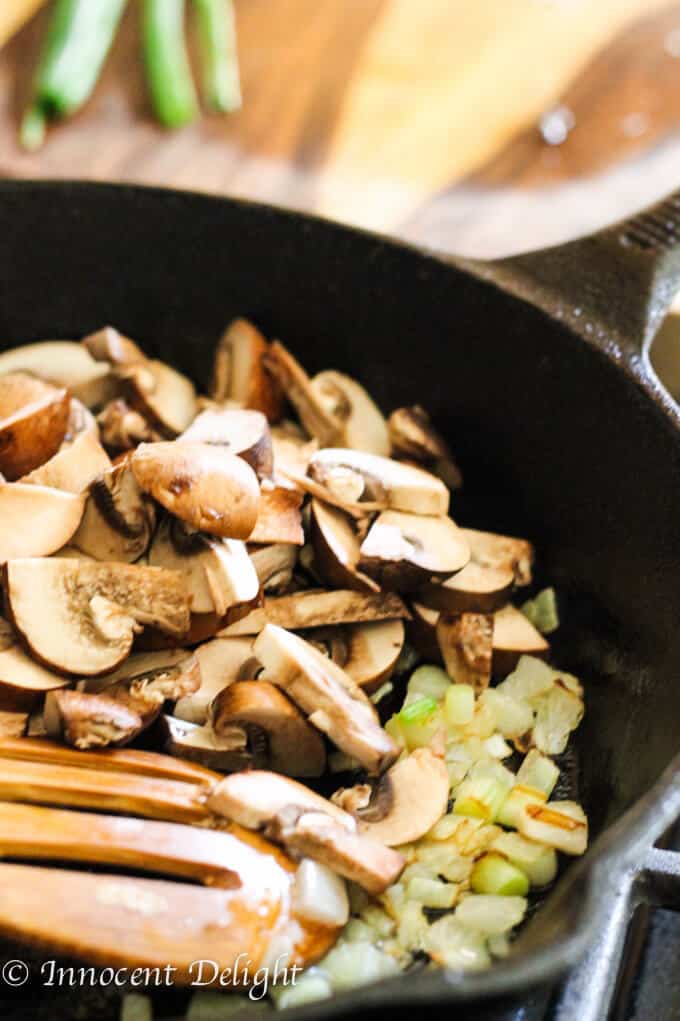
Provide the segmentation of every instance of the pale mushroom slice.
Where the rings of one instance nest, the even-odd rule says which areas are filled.
[[[78,682],[78,689],[92,693],[105,692],[121,682],[128,684],[133,680],[172,679],[172,683],[186,686],[187,692],[192,693],[198,690],[201,682],[201,671],[198,656],[185,648],[176,648],[152,652],[133,653],[116,670],[103,675]]]
[[[49,556],[70,541],[79,526],[85,506],[85,496],[39,485],[20,482],[8,483],[0,482],[0,562],[4,563],[12,558]]]
[[[0,650],[0,708],[8,710],[31,710],[43,695],[51,690],[64,687],[69,681],[45,668],[28,656],[18,644],[11,644]]]
[[[253,975],[281,960],[300,971],[327,953],[338,937],[338,925],[323,925],[298,913],[292,894],[296,870],[294,863],[270,844],[248,836],[240,855],[229,849],[223,860],[237,874],[230,888],[212,888],[153,878],[22,865],[1,864],[0,869],[3,897],[0,907],[0,928],[9,938],[63,956],[139,974],[146,968],[163,974],[171,961],[173,982],[187,986],[216,977],[238,974],[246,959]],[[158,845],[172,847],[171,834]]]
[[[41,465],[57,452],[66,434],[70,408],[70,396],[65,388],[57,388],[36,378],[23,373],[10,373],[0,376],[0,473],[10,481],[15,481]]]
[[[271,434],[266,416],[259,411],[244,409],[220,409],[202,410],[186,430],[178,438],[179,442],[194,441],[222,448],[244,459],[261,479],[271,479],[273,471],[273,450]]]
[[[399,750],[390,737],[377,722],[373,708],[365,695],[343,671],[306,641],[276,625],[268,624],[258,637],[254,645],[254,653],[265,669],[260,678],[278,684],[307,715],[311,724],[324,733],[343,751],[357,759],[371,773],[381,773],[397,757]]]
[[[86,750],[125,745],[134,739],[143,729],[143,720],[139,713],[106,695],[87,693],[68,689],[49,692],[46,697],[43,716],[46,732],[50,738],[63,741],[73,747]]]
[[[372,785],[362,784],[350,789],[339,789],[332,797],[333,802],[352,814],[357,820],[358,832],[391,847],[413,842],[425,835],[446,812],[449,795],[449,778],[445,762],[429,748],[418,748],[396,763]]]
[[[387,424],[393,452],[393,456],[413,460],[426,466],[442,479],[450,489],[459,489],[462,484],[462,477],[459,469],[454,460],[448,445],[442,436],[433,426],[429,416],[421,406],[415,406],[398,408],[390,415]]]
[[[273,341],[262,359],[266,369],[277,383],[295,409],[302,424],[308,433],[324,446],[338,441],[342,428],[342,421],[327,409],[327,403],[313,386],[312,381],[298,361],[294,357],[279,341]]]
[[[195,417],[198,409],[195,388],[190,379],[162,361],[150,360],[143,364],[131,365],[119,370],[123,396],[134,409],[140,412],[160,434],[170,439],[176,437],[187,428]]]
[[[111,470],[111,462],[94,431],[84,430],[74,437],[71,441],[63,443],[60,449],[46,462],[22,478],[20,482],[50,487],[72,493],[83,493],[101,473]]]
[[[359,883],[371,892],[381,892],[399,877],[405,863],[401,855],[368,838],[358,835],[354,818],[328,800],[293,780],[276,773],[254,769],[226,777],[208,794],[207,806],[218,815],[231,819],[249,829],[262,831],[297,856],[305,855],[327,865],[339,874]]]
[[[493,630],[493,671],[496,676],[505,676],[513,670],[522,655],[529,655],[544,659],[549,651],[550,645],[543,636],[520,610],[510,604],[493,614],[494,625]]]
[[[179,573],[158,568],[116,563],[104,563],[55,558],[48,559],[26,558],[10,560],[5,566],[3,581],[6,601],[13,624],[32,653],[38,660],[61,673],[92,676],[113,670],[129,654],[135,634],[145,625],[154,625],[166,633],[181,637],[189,628],[189,599],[185,581]]]
[[[495,612],[507,603],[514,587],[514,571],[508,567],[491,567],[483,566],[471,561],[459,572],[446,580],[431,582],[419,588],[416,594],[417,601],[435,610],[453,613],[473,612],[486,614]]]
[[[253,471],[241,458],[209,445],[187,441],[180,443],[166,442],[140,445],[131,456],[132,470],[139,485],[173,514],[197,530],[226,538],[247,539],[255,527],[259,508],[260,492],[258,481]]]
[[[355,530],[345,514],[339,509],[331,506],[319,499],[313,499],[311,503],[311,536],[315,558],[315,565],[324,581],[330,585],[362,591],[379,591],[379,584],[359,569],[360,543]]]
[[[98,560],[129,563],[137,560],[147,551],[155,525],[156,513],[154,504],[142,490],[135,478],[128,460],[124,459],[100,473],[91,483],[81,523],[72,540],[72,545]]]
[[[311,385],[334,418],[340,419],[341,425],[339,443],[347,447],[389,457],[391,450],[391,445],[387,422],[378,407],[363,386],[349,376],[333,370],[326,370],[313,377]]]
[[[29,719],[28,713],[0,710],[0,740],[11,739],[21,739],[26,732]]]
[[[106,326],[82,338],[81,342],[95,361],[108,363],[117,369],[134,365],[148,365],[149,360],[139,346],[132,340],[111,326]]]
[[[138,671],[127,677],[123,677],[103,689],[103,696],[114,701],[140,716],[145,729],[156,719],[166,702],[175,702],[181,698],[195,694],[201,683],[199,662],[196,656],[189,655],[175,663],[156,666]],[[139,660],[144,656],[130,657]]]
[[[249,542],[262,545],[279,544],[291,544],[303,547],[305,540],[301,513],[302,495],[294,490],[279,486],[265,486],[261,488],[258,516],[255,527],[249,538]]]
[[[489,532],[470,529],[462,529],[465,539],[469,545],[472,561],[480,566],[501,569],[512,569],[514,576],[515,584],[519,587],[530,584],[532,577],[532,568],[534,560],[534,550],[532,545],[526,540]]]
[[[469,549],[459,528],[450,517],[432,517],[394,511],[383,511],[372,524],[360,548],[359,568],[382,586],[403,591],[413,590],[434,577],[445,578],[464,568],[469,560]]]
[[[455,683],[471,685],[477,693],[489,686],[492,668],[492,649],[494,629],[494,616],[474,613],[453,614],[441,613],[436,626],[436,634],[446,671]]]
[[[25,372],[58,386],[68,388],[71,395],[90,408],[103,404],[114,396],[116,384],[108,364],[96,361],[81,343],[74,341],[59,341],[53,340],[33,343],[0,353],[0,375],[16,372]]]
[[[366,519],[370,514],[385,509],[385,500],[359,500],[358,497],[366,491],[363,479],[358,473],[344,467],[334,468],[328,471],[319,472],[319,476],[323,478],[323,482],[306,475],[300,475],[296,471],[279,467],[276,478],[283,478],[292,488],[343,511],[353,518],[360,520]]]
[[[310,439],[303,430],[294,423],[287,420],[271,427],[271,433],[274,459],[275,479],[278,484],[284,484],[291,489],[295,485],[287,479],[288,474],[305,477],[311,456],[318,448],[318,442],[314,439]]]
[[[211,703],[210,716],[214,732],[219,736],[227,734],[235,727],[243,729],[248,736],[248,746],[252,754],[254,767],[269,768],[279,773],[301,777],[318,777],[323,774],[326,763],[325,745],[318,731],[308,724],[300,711],[276,686],[265,681],[245,680],[234,683],[224,688]]]
[[[163,735],[163,745],[166,752],[214,770],[227,773],[238,772],[249,767],[252,763],[252,756],[248,748],[248,736],[243,728],[233,727],[218,736],[210,724],[200,725],[181,720],[172,716],[165,715],[160,718]]]
[[[217,402],[229,399],[240,401],[247,408],[262,412],[270,422],[279,421],[283,408],[283,397],[280,387],[263,366],[263,356],[269,351],[269,344],[259,331],[246,319],[236,318],[228,327],[222,336],[216,349],[210,393]]]
[[[282,596],[265,598],[264,606],[253,611],[221,632],[222,637],[259,634],[269,622],[292,631],[338,624],[359,623],[381,620],[408,618],[409,612],[398,594],[388,592],[362,593],[351,590],[306,590]]]
[[[281,594],[290,586],[298,559],[298,547],[289,543],[276,543],[270,545],[258,546],[248,546],[248,552],[263,591],[272,595]]]
[[[406,511],[416,514],[438,516],[447,515],[449,508],[449,491],[441,480],[423,469],[391,459],[362,451],[329,447],[315,453],[309,462],[308,475],[322,486],[339,469],[348,469],[364,478],[366,500],[376,502],[386,509]]]
[[[327,644],[331,658],[358,685],[367,692],[372,692],[390,678],[403,648],[405,635],[404,623],[401,619],[357,624],[335,626],[323,631],[319,638]]]
[[[199,667],[201,683],[199,688],[193,693],[179,699],[174,710],[174,716],[187,722],[203,725],[207,722],[209,707],[217,694],[240,678],[242,668],[252,657],[253,640],[246,638],[233,638],[223,639],[217,638],[198,646],[194,651]]]

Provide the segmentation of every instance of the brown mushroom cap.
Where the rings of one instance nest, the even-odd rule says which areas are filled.
[[[514,669],[520,657],[525,654],[543,658],[549,653],[550,645],[543,636],[520,610],[510,604],[493,614],[493,672],[495,676],[501,677],[506,675]]]
[[[247,320],[238,318],[231,323],[221,338],[216,350],[211,388],[211,396],[220,402],[228,398],[241,402],[247,408],[262,412],[270,422],[277,422],[283,410],[283,396],[277,383],[264,368],[263,358],[270,346],[260,332]]]
[[[233,726],[243,727],[249,735],[254,764],[260,768],[269,768],[287,775],[317,777],[323,774],[326,762],[325,745],[318,732],[307,723],[303,715],[276,686],[266,682],[245,680],[230,684],[217,695],[210,708],[210,716],[215,733],[219,735]]]
[[[261,412],[247,409],[221,409],[206,409],[200,413],[178,439],[182,442],[187,441],[199,442],[223,448],[245,460],[255,472],[260,479],[270,479],[273,471],[273,450],[271,434],[266,417]]]
[[[7,480],[13,481],[29,473],[53,456],[59,448],[66,433],[70,408],[70,398],[66,389],[58,389],[34,377],[21,373],[12,373],[0,376],[0,470]]]
[[[142,730],[143,722],[139,714],[121,703],[104,695],[96,695],[70,690],[56,690],[47,693],[43,715],[48,736],[62,740],[73,747],[86,750],[96,748],[121,746],[130,742]]]
[[[82,517],[85,504],[85,496],[43,486],[20,482],[10,483],[0,483],[0,563],[17,557],[48,556],[67,544],[77,530]]]
[[[355,589],[359,591],[378,591],[379,587],[377,583],[359,570],[360,542],[350,521],[342,511],[314,498],[311,504],[311,535],[315,557],[315,563],[323,579],[329,584],[342,588]]]
[[[277,383],[297,412],[300,420],[307,432],[322,444],[330,444],[338,439],[341,429],[341,421],[328,411],[325,402],[314,388],[311,380],[301,365],[279,341],[273,341],[262,360],[265,368]]]
[[[80,341],[90,354],[96,361],[108,363],[117,368],[135,365],[147,365],[149,361],[144,353],[136,343],[111,326],[106,326],[86,336]]]
[[[227,538],[247,539],[255,527],[259,505],[260,492],[257,479],[251,468],[240,458],[205,444],[188,442],[141,444],[131,456],[132,469],[139,485],[174,515],[198,530]]]
[[[514,573],[510,567],[485,567],[471,561],[460,572],[445,580],[432,582],[418,589],[416,596],[418,602],[435,610],[453,613],[473,612],[489,614],[499,609],[508,601],[514,585]]]
[[[433,517],[386,510],[372,524],[360,548],[360,569],[384,586],[402,591],[413,590],[434,576],[446,577],[462,569],[469,561],[469,550],[461,531],[449,516]]]

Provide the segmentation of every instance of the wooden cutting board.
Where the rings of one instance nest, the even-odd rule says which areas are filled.
[[[208,118],[176,134],[165,134],[150,119],[139,55],[138,0],[131,0],[123,27],[95,97],[75,119],[53,131],[43,152],[24,154],[16,144],[16,122],[26,102],[46,15],[40,14],[0,52],[0,173],[5,176],[72,177],[137,181],[239,195],[288,204],[467,254],[486,255],[524,249],[592,228],[680,184],[678,146],[672,137],[680,118],[680,3],[667,0],[338,0],[236,0],[244,95],[244,110],[228,118]],[[539,131],[540,116],[560,102],[568,108],[546,123],[554,142],[561,125],[567,136],[562,145],[548,144]]]

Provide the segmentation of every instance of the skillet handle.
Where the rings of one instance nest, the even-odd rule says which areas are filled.
[[[566,322],[587,339],[616,352],[616,346],[635,359],[646,358],[651,343],[680,285],[680,190],[656,205],[600,232],[557,246],[488,263],[481,274]],[[481,268],[479,262],[474,269],[479,273]]]

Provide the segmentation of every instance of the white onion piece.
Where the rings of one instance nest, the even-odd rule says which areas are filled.
[[[303,859],[297,870],[293,893],[293,902],[298,914],[308,920],[332,927],[345,925],[349,917],[349,903],[345,882],[328,867],[310,859]]]
[[[457,907],[454,916],[456,921],[467,928],[490,935],[500,934],[508,931],[521,922],[526,911],[527,901],[522,897],[512,896],[473,894],[464,898]]]

